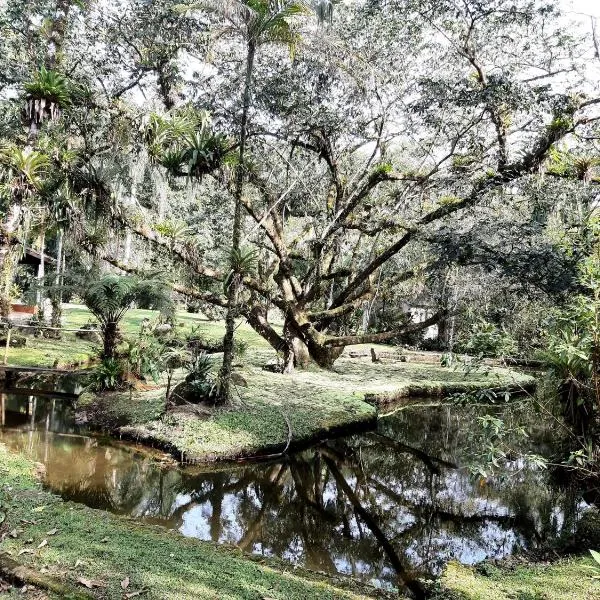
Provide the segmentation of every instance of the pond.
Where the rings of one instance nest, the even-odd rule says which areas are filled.
[[[185,536],[236,545],[248,552],[277,557],[321,572],[350,575],[383,588],[396,588],[419,575],[438,575],[449,559],[472,565],[488,558],[501,558],[524,548],[534,548],[571,529],[587,506],[574,490],[552,486],[547,471],[516,457],[499,475],[475,478],[467,467],[485,447],[477,417],[490,413],[503,418],[508,425],[518,422],[529,436],[519,441],[522,450],[549,456],[556,436],[552,423],[548,423],[519,403],[498,407],[423,406],[406,408],[380,420],[377,431],[333,440],[272,463],[249,463],[208,468],[174,466],[131,447],[93,436],[75,425],[73,408],[65,400],[5,395],[6,425],[0,432],[0,442],[45,464],[45,486],[65,498],[177,530]]]

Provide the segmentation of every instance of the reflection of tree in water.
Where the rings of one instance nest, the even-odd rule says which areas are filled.
[[[410,581],[412,574],[436,573],[450,557],[469,562],[505,555],[522,545],[532,545],[553,536],[577,515],[577,497],[548,487],[544,472],[532,470],[515,459],[513,472],[482,485],[471,480],[467,471],[453,467],[466,462],[478,440],[472,409],[444,408],[410,409],[383,421],[378,432],[327,443],[277,463],[248,465],[235,470],[208,471],[167,468],[119,448],[99,445],[95,439],[57,436],[33,431],[14,438],[10,443],[35,449],[38,458],[47,464],[47,484],[68,498],[168,525],[190,536],[238,544],[243,550],[279,556],[321,571],[346,573],[385,585],[398,585],[398,574]],[[547,443],[547,431],[537,421],[530,426],[530,441],[538,450]],[[522,414],[504,416],[522,420]]]

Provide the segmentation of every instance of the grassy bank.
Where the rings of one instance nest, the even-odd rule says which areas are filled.
[[[335,372],[307,371],[286,375],[267,372],[247,361],[237,372],[247,381],[247,387],[236,387],[237,397],[233,408],[215,410],[209,415],[197,415],[189,411],[177,411],[162,415],[165,407],[164,388],[141,393],[117,393],[99,397],[89,395],[83,398],[80,405],[96,427],[120,428],[120,432],[129,437],[167,448],[177,457],[193,462],[233,458],[270,452],[285,447],[290,439],[295,443],[307,442],[333,433],[341,429],[369,425],[377,416],[377,399],[390,396],[433,395],[458,390],[463,391],[480,388],[528,385],[530,379],[497,368],[487,373],[466,374],[432,365],[405,363],[377,364],[341,358]]]
[[[526,564],[509,567],[501,567],[485,564],[483,568],[475,569],[452,563],[448,566],[441,582],[446,589],[434,598],[440,600],[600,600],[600,582],[592,578],[594,572],[590,570],[593,560],[585,558],[570,558],[547,564]]]
[[[82,505],[64,502],[52,494],[44,491],[33,475],[34,465],[26,458],[11,454],[0,445],[0,514],[5,517],[0,532],[7,533],[0,545],[0,551],[44,576],[103,599],[122,598],[127,593],[144,590],[143,598],[162,600],[233,599],[261,600],[270,599],[355,599],[375,596],[374,590],[342,578],[335,582],[280,562],[263,559],[251,560],[235,549],[189,539],[158,527],[136,524],[131,520],[88,508]],[[95,584],[92,590],[88,590],[77,580]],[[120,584],[126,580],[130,582],[125,593]]]

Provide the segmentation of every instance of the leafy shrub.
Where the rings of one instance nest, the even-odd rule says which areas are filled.
[[[146,333],[142,333],[136,338],[128,340],[119,348],[119,355],[125,362],[127,369],[127,374],[137,379],[145,379],[149,377],[156,383],[159,379],[160,375],[166,368],[164,357],[168,349],[166,345],[155,337]]]
[[[199,313],[201,308],[199,303],[189,301],[186,305],[186,310],[188,313],[195,314]]]
[[[114,358],[104,358],[101,362],[92,375],[92,388],[96,391],[114,390],[122,387],[125,376],[125,369],[122,361]]]
[[[234,354],[239,358],[243,358],[247,353],[249,347],[249,343],[244,340],[236,339],[234,341]]]
[[[212,373],[212,362],[209,356],[204,353],[200,353],[193,357],[189,368],[189,372],[185,380],[195,395],[201,398],[210,397],[216,390],[216,381]]]
[[[486,357],[501,357],[514,355],[518,350],[516,341],[505,329],[485,321],[480,321],[473,325],[467,338],[458,341],[455,347],[456,351],[467,354]]]
[[[209,355],[204,352],[200,352],[192,355],[191,359],[187,365],[188,371],[185,381],[176,386],[173,392],[172,397],[175,403],[197,403],[207,400],[215,399],[219,393],[219,386],[218,377],[213,373],[212,366],[212,362]]]

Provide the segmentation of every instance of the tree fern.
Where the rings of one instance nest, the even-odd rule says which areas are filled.
[[[84,290],[83,295],[84,302],[90,311],[99,321],[104,343],[103,358],[114,358],[119,324],[128,310],[136,304],[168,314],[172,313],[173,305],[169,288],[164,282],[156,278],[144,280],[129,276],[122,276],[111,274],[103,276],[87,285]]]

